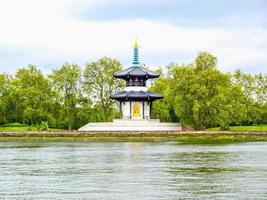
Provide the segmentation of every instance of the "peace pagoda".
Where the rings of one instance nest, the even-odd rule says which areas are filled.
[[[122,71],[115,73],[114,76],[115,78],[122,79],[126,81],[126,87],[123,91],[116,94],[111,95],[111,99],[119,100],[120,106],[120,112],[122,115],[122,119],[151,119],[152,104],[154,100],[161,99],[163,98],[163,96],[155,93],[149,92],[145,82],[149,79],[158,78],[159,74],[144,68],[140,66],[139,57],[139,46],[136,39],[134,45],[133,59],[132,66]]]
[[[117,93],[110,96],[110,98],[118,101],[121,115],[121,119],[113,119],[113,122],[105,122],[89,123],[77,130],[79,131],[96,132],[150,132],[163,131],[167,132],[174,131],[181,131],[182,129],[180,123],[163,123],[159,121],[159,119],[151,119],[152,107],[153,101],[164,98],[159,94],[148,91],[147,85],[147,81],[150,79],[158,78],[159,74],[147,69],[141,67],[139,60],[139,45],[136,39],[133,46],[133,59],[132,66],[128,68],[118,72],[117,72],[112,75],[116,78],[125,80],[126,86],[123,91]]]

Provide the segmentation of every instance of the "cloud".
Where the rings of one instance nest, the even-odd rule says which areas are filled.
[[[117,0],[103,0],[98,3],[85,3],[77,9],[78,12],[73,11],[73,15],[84,20],[105,21],[137,19],[145,19],[167,23],[170,23],[182,26],[204,27],[213,26],[217,27],[222,25],[230,27],[239,26],[258,26],[267,25],[265,18],[267,17],[267,3],[261,0],[255,0],[251,1],[247,0],[218,0],[214,1],[206,0],[201,1],[195,0],[181,0],[177,1],[173,0],[164,0],[164,2],[159,0],[148,0],[144,1],[140,0],[129,0],[125,1]]]
[[[142,19],[119,19],[107,21],[105,20],[82,20],[73,16],[73,12],[79,12],[81,5],[88,5],[86,1],[76,1],[68,0],[54,1],[50,0],[44,1],[37,1],[31,0],[19,1],[11,0],[4,3],[0,1],[0,22],[1,26],[0,37],[0,71],[12,71],[28,63],[35,64],[47,72],[65,62],[73,62],[83,65],[88,62],[98,59],[101,56],[110,56],[118,59],[122,61],[125,67],[131,64],[131,58],[132,54],[131,45],[135,36],[139,38],[141,46],[141,58],[143,62],[150,66],[155,67],[162,65],[166,65],[171,62],[184,63],[192,62],[199,51],[208,51],[217,56],[219,61],[218,67],[225,71],[232,71],[239,67],[251,73],[255,73],[260,71],[267,72],[266,66],[267,60],[267,30],[263,27],[236,27],[231,29],[224,27],[189,27],[146,18]],[[107,1],[90,1],[92,7],[101,4],[105,5]]]

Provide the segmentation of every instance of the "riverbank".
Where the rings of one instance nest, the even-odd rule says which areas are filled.
[[[259,124],[261,125],[257,125],[243,126],[229,126],[229,131],[267,131],[267,124]],[[220,127],[215,127],[211,128],[206,129],[209,131],[220,131]]]
[[[107,132],[103,133],[97,132],[89,132],[67,131],[38,131],[16,132],[9,132],[0,132],[0,141],[13,140],[32,140],[67,141],[131,141],[146,141],[150,142],[165,141],[181,141],[187,143],[221,143],[234,142],[257,141],[267,141],[267,131],[235,131],[237,132],[229,131],[204,131],[182,132],[117,132]]]

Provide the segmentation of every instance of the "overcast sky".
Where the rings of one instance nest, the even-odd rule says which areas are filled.
[[[125,67],[130,67],[132,59],[132,51],[131,46],[136,35],[141,45],[140,55],[141,62],[153,68],[174,62],[180,64],[192,63],[199,51],[207,51],[218,57],[218,68],[226,72],[233,71],[239,68],[244,71],[253,74],[261,72],[267,73],[267,0],[153,0],[41,0],[0,0],[0,72],[15,72],[17,68],[33,64],[42,69],[45,73],[49,73],[52,69],[59,67],[66,62],[75,63],[84,66],[86,62],[91,62],[102,56],[109,56],[120,60]]]

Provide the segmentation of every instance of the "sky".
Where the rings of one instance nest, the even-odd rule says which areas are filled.
[[[45,73],[50,73],[52,69],[62,66],[65,62],[76,63],[83,67],[88,62],[94,61],[103,56],[108,56],[120,60],[124,67],[130,67],[132,60],[132,45],[135,37],[137,37],[141,46],[140,53],[140,61],[154,70],[160,66],[165,66],[171,63],[186,64],[192,63],[200,51],[206,51],[218,57],[218,69],[225,72],[232,72],[238,69],[250,74],[267,73],[267,0],[140,0],[15,0],[0,0],[0,72],[14,73],[18,68],[33,64],[37,66]]]

